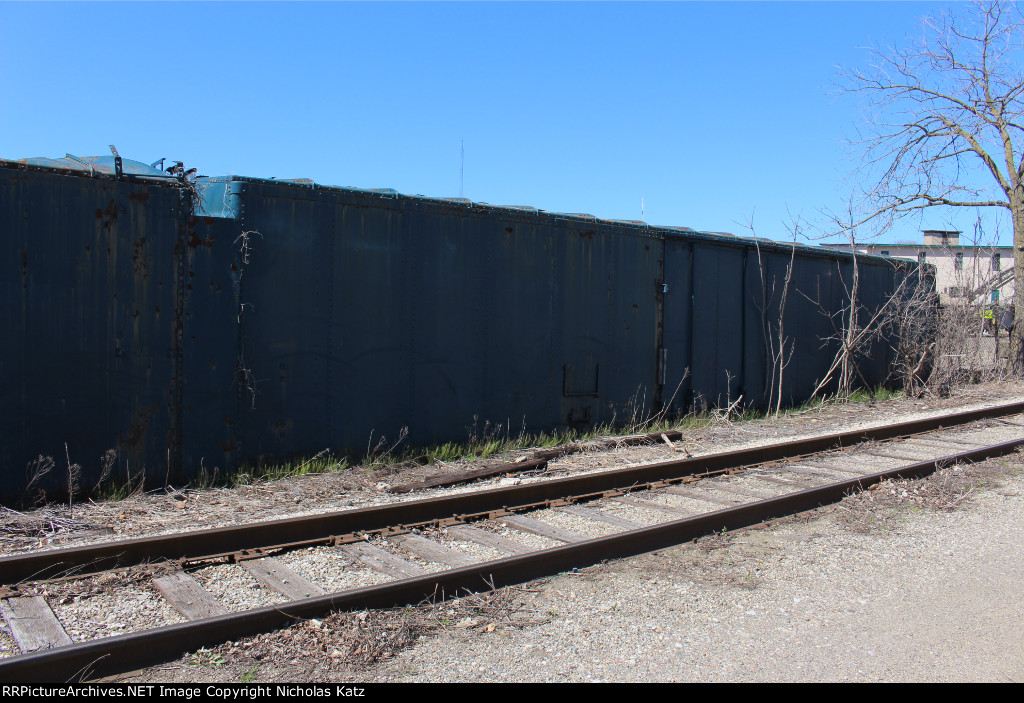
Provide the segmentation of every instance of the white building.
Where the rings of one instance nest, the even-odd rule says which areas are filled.
[[[960,245],[960,230],[923,230],[923,245],[905,242],[857,244],[855,249],[859,253],[907,259],[934,265],[936,270],[936,288],[942,304],[956,302],[977,305],[1011,305],[1014,291],[1013,266],[1013,249],[1009,246]],[[850,244],[825,244],[826,247],[848,251],[852,248]]]

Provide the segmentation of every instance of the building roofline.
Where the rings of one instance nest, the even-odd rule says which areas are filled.
[[[983,250],[1000,249],[1013,250],[1012,245],[940,245],[897,243],[873,243],[871,244],[858,244],[857,247],[871,247],[875,248],[886,247],[898,247],[920,249],[942,249]],[[819,246],[828,247],[839,247],[850,248],[850,243],[840,243],[830,244],[824,243]]]

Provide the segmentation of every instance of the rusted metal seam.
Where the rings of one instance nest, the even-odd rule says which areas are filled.
[[[165,480],[181,472],[183,452],[184,394],[184,335],[186,299],[186,271],[187,267],[189,224],[194,213],[194,203],[189,190],[182,186],[179,190],[179,204],[178,241],[175,249],[176,261],[174,342],[173,357],[173,406],[170,410],[173,424],[171,442],[168,452]]]

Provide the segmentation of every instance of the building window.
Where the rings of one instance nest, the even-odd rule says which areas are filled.
[[[963,297],[964,294],[962,288],[958,286],[951,286],[947,288],[947,292],[949,296],[955,298],[959,297]]]
[[[923,252],[919,252],[918,257],[918,262],[920,266],[924,266],[926,263],[926,252],[921,251]]]
[[[890,251],[888,250],[882,250],[880,253],[881,256],[885,257],[889,257],[890,255]]]
[[[956,252],[954,259],[954,267],[956,271],[963,271],[963,252]]]
[[[991,294],[991,302],[994,303],[998,303],[999,301],[999,297],[1000,291],[998,290],[994,290]]]
[[[997,253],[992,256],[992,270],[997,271],[1001,270],[1001,257],[999,253]]]

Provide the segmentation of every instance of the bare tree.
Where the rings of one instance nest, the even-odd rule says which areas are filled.
[[[781,283],[777,276],[767,275],[767,265],[762,256],[760,244],[751,215],[743,225],[750,231],[754,241],[761,284],[761,299],[754,304],[759,309],[766,354],[766,400],[769,413],[780,414],[783,397],[784,372],[794,354],[795,341],[786,335],[784,326],[786,305],[789,293],[794,267],[797,242],[802,233],[799,218],[792,218],[790,229],[792,240],[789,259]],[[770,311],[775,303],[778,293],[777,313],[773,316]]]
[[[793,238],[789,260],[782,278],[771,272],[762,252],[751,217],[744,225],[753,234],[761,283],[761,300],[754,303],[760,313],[766,356],[765,394],[770,412],[779,415],[783,398],[784,372],[795,352],[794,340],[784,332],[785,313],[794,270],[797,239],[826,239],[841,235],[847,238],[851,258],[847,264],[837,260],[823,290],[821,276],[817,277],[814,290],[794,289],[795,293],[809,302],[828,323],[829,332],[820,338],[822,349],[835,349],[834,355],[813,389],[811,399],[834,393],[835,400],[847,400],[857,388],[872,390],[861,368],[861,362],[870,357],[877,342],[882,339],[896,351],[898,377],[907,383],[908,393],[920,394],[932,357],[930,352],[910,363],[910,351],[923,343],[931,310],[926,303],[934,298],[934,282],[923,278],[921,267],[915,263],[894,261],[893,288],[881,303],[873,307],[865,306],[861,294],[861,276],[858,249],[859,217],[854,198],[847,198],[844,214],[822,211],[831,222],[823,226],[807,224],[800,218],[793,218],[788,228]],[[832,274],[844,291],[844,301],[838,310],[832,300]]]
[[[1024,154],[1019,146],[1024,132],[1024,79],[1020,61],[1024,47],[1024,19],[1019,8],[1008,2],[988,0],[925,18],[921,35],[904,47],[871,50],[872,64],[866,69],[844,73],[842,91],[865,97],[868,106],[867,135],[857,143],[866,157],[858,174],[873,184],[864,191],[872,206],[868,218],[894,218],[932,207],[992,207],[1008,209],[1013,224],[1015,280],[1024,281]],[[1011,358],[1016,369],[1021,370],[1023,324],[1017,324],[1011,337]],[[1024,321],[1024,295],[1014,295],[1015,320]]]
[[[858,240],[861,228],[865,226],[863,214],[858,210],[856,199],[852,195],[845,200],[844,214],[828,210],[821,212],[830,221],[819,229],[815,238],[823,239],[844,236],[851,256],[848,276],[844,274],[844,267],[838,260],[834,262],[836,276],[845,293],[845,302],[838,310],[825,301],[828,293],[822,291],[820,276],[814,291],[798,290],[799,294],[818,309],[819,313],[828,321],[832,334],[821,339],[823,346],[836,349],[835,354],[824,374],[816,383],[810,398],[814,398],[834,387],[836,399],[845,400],[858,388],[871,389],[860,368],[859,361],[869,357],[872,345],[885,333],[887,320],[906,293],[904,284],[898,281],[890,295],[877,309],[867,309],[861,299],[860,263],[858,257]],[[881,229],[873,232],[873,236],[879,236],[886,225],[877,221],[870,224]]]
[[[938,329],[938,297],[922,266],[906,262],[894,262],[899,283],[894,301],[883,322],[883,335],[893,352],[892,372],[898,379],[909,397],[919,397],[926,392],[936,364],[936,348],[939,343]],[[943,396],[948,395],[953,379],[943,379],[938,385],[938,395]]]
[[[874,340],[881,334],[884,322],[902,293],[899,288],[876,310],[865,310],[859,299],[859,268],[855,257],[851,266],[851,276],[849,282],[843,277],[840,263],[835,261],[836,273],[846,291],[846,301],[840,310],[833,310],[823,301],[827,296],[819,289],[812,295],[805,291],[797,291],[818,309],[819,313],[829,321],[834,334],[821,340],[825,344],[834,345],[837,350],[824,375],[818,381],[810,397],[816,398],[834,384],[836,389],[835,395],[836,399],[848,399],[857,387],[871,389],[871,384],[865,379],[857,360],[865,354]]]

